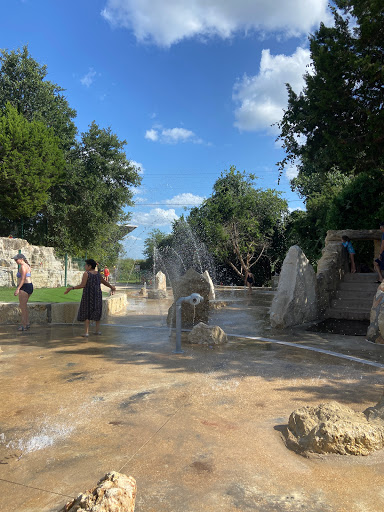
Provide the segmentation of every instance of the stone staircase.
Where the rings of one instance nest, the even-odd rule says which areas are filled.
[[[326,318],[357,320],[369,320],[372,303],[378,286],[376,273],[357,273],[353,274],[347,273],[339,285],[335,297],[332,301],[331,305],[326,311]]]

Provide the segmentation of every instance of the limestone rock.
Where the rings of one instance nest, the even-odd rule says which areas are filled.
[[[288,427],[288,441],[290,446],[297,450],[324,454],[329,453],[359,455],[367,455],[384,447],[384,422],[380,421],[371,422],[364,413],[358,413],[347,407],[336,402],[322,403],[316,407],[306,406],[296,410],[290,415]],[[383,403],[378,409],[371,413],[377,421],[377,415],[382,413]]]
[[[164,290],[160,289],[157,289],[153,290],[148,290],[148,291],[147,295],[149,299],[162,299],[167,298],[167,292]]]
[[[370,324],[367,331],[367,339],[378,344],[384,344],[384,291],[380,289],[384,287],[381,283],[377,289],[376,293],[371,310],[370,317]],[[380,301],[375,307],[375,301],[377,301],[380,300]]]
[[[215,300],[215,290],[214,285],[208,271],[207,270],[202,274],[203,276],[209,284],[210,285],[209,300]]]
[[[270,312],[270,319],[272,327],[282,329],[293,325],[297,325],[317,319],[317,285],[315,272],[309,262],[302,250],[297,246],[292,246],[289,250],[284,260],[279,280],[278,288],[275,296],[273,300]]]
[[[380,401],[375,406],[367,408],[364,412],[365,415],[370,423],[377,423],[380,425],[384,425],[384,395],[383,395]]]
[[[99,481],[96,487],[84,493],[79,494],[75,499],[67,503],[60,512],[134,512],[136,493],[136,482],[134,478],[117,472],[109,472]]]
[[[160,271],[156,273],[155,280],[155,290],[161,290],[165,292],[166,292],[166,277],[164,273]]]
[[[0,236],[0,252],[1,256],[0,267],[0,286],[15,287],[17,280],[16,276],[17,270],[17,266],[12,258],[20,251],[27,257],[32,269],[32,277],[33,283],[36,288],[46,287],[51,288],[64,286],[65,272],[64,260],[57,257],[53,247],[47,247],[31,245],[25,240],[15,238],[11,239]],[[80,283],[83,273],[83,269],[79,269],[77,264],[68,257],[67,274],[67,282]]]
[[[208,323],[209,305],[209,296],[210,288],[209,284],[203,276],[191,268],[179,280],[173,283],[173,293],[174,301],[173,305],[169,308],[167,320],[167,324],[174,327],[176,323],[176,309],[175,304],[180,297],[186,297],[193,293],[198,293],[205,299],[199,304],[195,306],[185,303],[182,304],[181,309],[181,313],[182,327],[190,327],[200,322]]]
[[[227,336],[223,330],[218,326],[210,326],[201,322],[196,325],[188,335],[188,339],[189,343],[194,344],[200,344],[215,345],[222,344],[227,342]]]

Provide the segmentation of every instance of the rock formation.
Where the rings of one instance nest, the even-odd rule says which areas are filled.
[[[367,339],[378,344],[384,344],[384,285],[382,282],[378,287],[372,306],[370,316],[370,324],[367,331]]]
[[[302,250],[297,246],[292,246],[289,250],[284,260],[281,272],[277,291],[272,303],[270,313],[270,319],[272,327],[281,329],[315,320],[317,317],[317,289],[316,274]]]
[[[218,326],[210,326],[201,322],[196,325],[188,335],[188,339],[189,343],[194,344],[198,344],[215,345],[222,344],[227,342],[227,336],[223,330]]]
[[[336,454],[367,455],[376,450],[382,449],[384,445],[384,400],[382,399],[375,407],[369,408],[362,413],[356,412],[349,408],[336,402],[323,403],[316,407],[306,406],[298,409],[291,414],[289,419],[287,443],[289,447],[299,451],[323,454],[335,453]]]
[[[32,274],[34,286],[38,288],[43,287],[47,287],[51,288],[55,287],[64,286],[64,261],[57,257],[53,247],[47,247],[30,245],[26,240],[0,237],[0,253],[1,257],[0,264],[0,286],[12,287],[16,286],[17,278],[16,279],[17,266],[12,258],[20,252],[26,256],[32,268]],[[68,258],[67,279],[67,283],[73,283],[78,284],[81,280],[84,269],[72,263],[71,258]]]
[[[136,493],[136,482],[134,478],[117,472],[109,472],[99,481],[96,487],[84,493],[79,494],[75,499],[67,503],[59,512],[134,512]]]
[[[156,274],[155,279],[155,289],[149,290],[148,291],[148,298],[151,299],[160,299],[167,298],[166,283],[166,278],[165,274],[160,271]]]
[[[182,327],[191,327],[200,322],[208,323],[209,305],[209,299],[210,285],[203,276],[192,269],[189,269],[186,274],[177,281],[172,284],[174,301],[173,305],[169,308],[167,320],[167,324],[174,327],[176,323],[176,303],[179,298],[188,296],[193,293],[198,293],[205,299],[199,304],[195,306],[185,303],[182,304],[181,309],[181,313]]]
[[[215,300],[215,289],[211,278],[208,271],[207,270],[202,274],[203,276],[209,284],[210,285],[209,300]]]

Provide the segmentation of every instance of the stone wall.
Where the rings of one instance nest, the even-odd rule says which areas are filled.
[[[77,315],[79,306],[79,302],[54,303],[39,303],[29,302],[28,307],[30,323],[33,325],[41,325],[49,323],[65,323],[70,324],[77,323]],[[103,298],[103,311],[101,320],[105,320],[108,316],[118,313],[126,308],[127,304],[127,297],[125,293]],[[15,324],[20,323],[21,314],[18,303],[0,303],[0,325],[5,324]]]
[[[17,280],[16,276],[17,270],[17,266],[12,258],[20,252],[25,255],[31,265],[32,271],[32,278],[34,286],[38,288],[44,287],[51,288],[64,286],[65,273],[64,260],[59,259],[56,255],[53,247],[47,247],[30,245],[26,240],[0,237],[0,286],[11,287],[16,287]],[[68,258],[67,279],[67,283],[74,284],[79,284],[83,273],[83,269],[79,269],[77,265],[72,262],[71,258]]]

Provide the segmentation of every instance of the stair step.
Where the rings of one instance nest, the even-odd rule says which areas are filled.
[[[342,281],[339,286],[338,289],[344,291],[364,291],[371,292],[375,294],[377,290],[377,288],[379,284],[374,282],[370,283],[367,282],[365,283],[350,281],[348,282]]]
[[[377,273],[345,273],[343,277],[344,282],[375,282],[378,278],[378,277]]]
[[[358,309],[345,309],[328,308],[325,314],[326,318],[344,319],[349,320],[347,319],[354,320],[369,320],[370,316],[370,311]]]
[[[362,301],[350,299],[351,300],[345,301],[333,300],[331,304],[332,309],[333,308],[350,310],[348,309],[360,309],[370,311],[372,305],[372,301]]]
[[[351,293],[350,291],[343,290],[340,290],[336,291],[335,299],[340,300],[347,300],[354,299],[366,301],[365,300],[371,301],[374,299],[375,295],[376,292],[368,291],[355,291]]]

